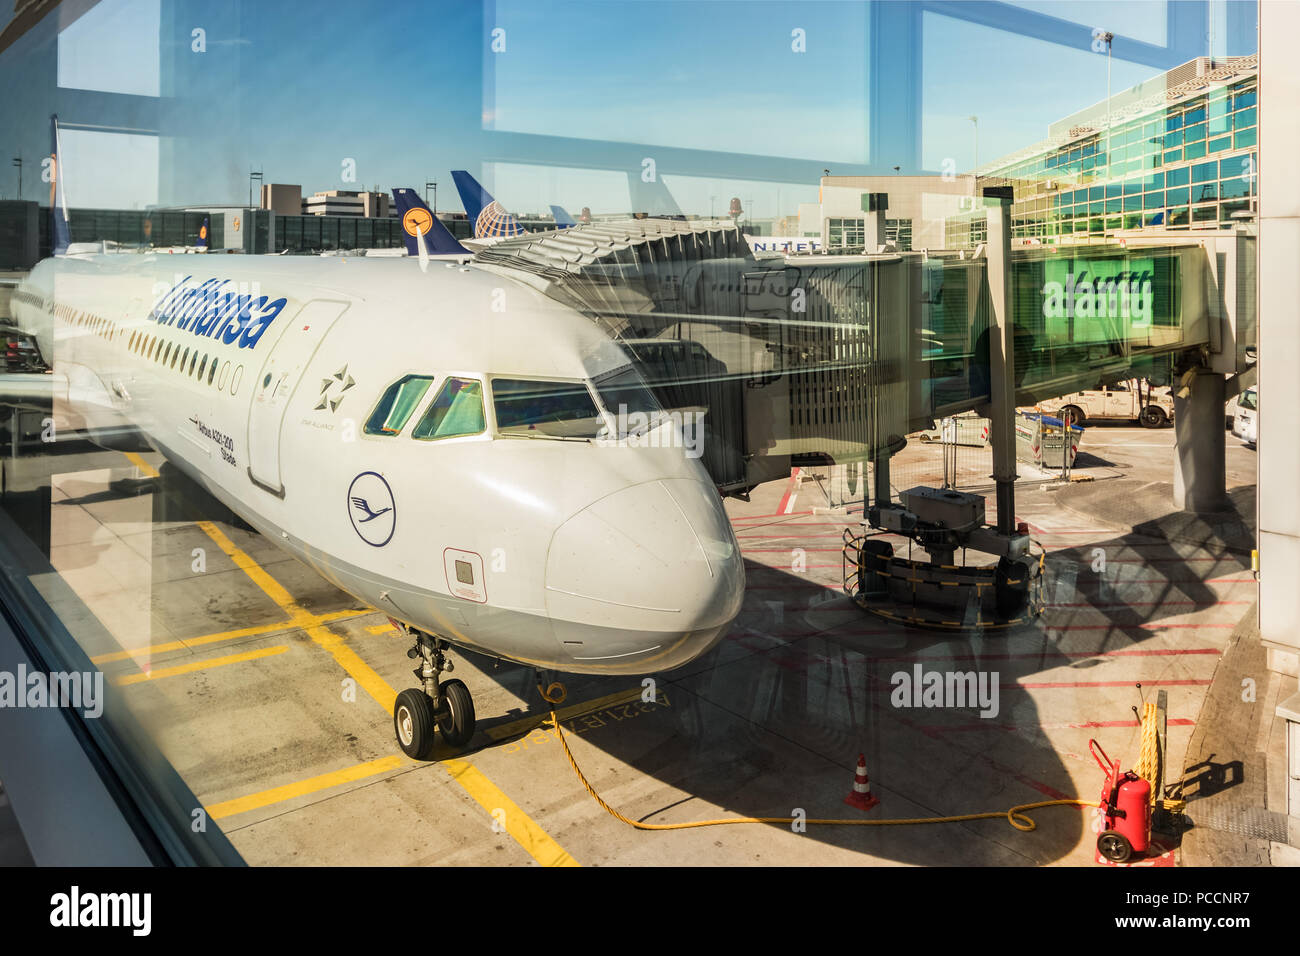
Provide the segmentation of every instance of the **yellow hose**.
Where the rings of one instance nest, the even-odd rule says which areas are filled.
[[[1036,830],[1036,822],[1025,812],[1052,806],[1098,807],[1098,802],[1075,799],[1048,800],[1014,806],[1006,811],[995,811],[940,817],[889,819],[803,819],[792,817],[737,817],[663,824],[645,823],[628,818],[603,800],[591,785],[579,767],[569,747],[555,711],[552,706],[551,720],[570,765],[588,793],[609,815],[638,830],[672,830],[736,824],[792,824],[796,822],[821,825],[876,826],[949,823],[986,819],[1005,818],[1012,827],[1023,832]],[[543,691],[543,697],[550,701],[550,697]]]

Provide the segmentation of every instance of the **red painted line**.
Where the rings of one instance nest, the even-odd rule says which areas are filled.
[[[1107,563],[1116,564],[1139,563],[1147,564],[1168,563],[1187,563],[1200,562],[1229,563],[1234,559],[1227,557],[1173,557],[1169,558],[1137,558],[1129,559],[1109,558]]]
[[[742,548],[742,553],[754,553],[777,552],[787,553],[792,549],[786,548]],[[843,548],[803,548],[804,552],[831,553],[842,553]]]
[[[783,528],[796,527],[826,527],[849,526],[857,526],[859,522],[840,522],[828,521],[806,522],[792,522],[783,522],[776,526]],[[808,514],[805,512],[797,514]]]
[[[1205,608],[1221,606],[1240,605],[1252,605],[1253,601],[1219,601],[1209,602],[1187,601],[1164,601],[1162,602],[1135,602],[1122,604],[1100,605],[1094,605],[1086,602],[1053,604],[1046,605],[1047,608],[1067,608],[1072,607],[1091,608],[1095,610],[1119,610],[1135,607],[1160,607],[1189,606]]]
[[[786,538],[791,541],[798,540],[808,537],[839,537],[845,532],[839,531],[829,531],[821,535],[809,535],[809,533],[797,531],[790,535],[736,535],[736,541],[757,541],[764,537],[769,538]]]
[[[1004,683],[1000,685],[1002,689],[1058,689],[1102,687],[1132,687],[1136,681],[1121,681],[1071,682],[1044,682],[1022,683],[1018,682]],[[1186,679],[1182,680],[1142,680],[1143,686],[1205,686],[1211,683],[1211,679]]]
[[[1084,729],[1118,727],[1140,727],[1140,722],[1136,720],[1131,721],[1096,721],[1051,723],[1039,725],[1044,729]],[[1195,720],[1188,718],[1169,718],[1166,723],[1170,726],[1195,726]]]
[[[800,469],[796,467],[791,469],[790,479],[786,490],[777,507],[778,514],[783,515],[788,514],[793,506],[793,499],[797,496],[798,480]]]
[[[1088,729],[1130,728],[1141,726],[1138,720],[1127,721],[1104,721],[1056,722],[1031,725],[1000,724],[985,722],[946,726],[939,724],[928,724],[922,725],[941,733],[992,730],[1017,733],[1023,733],[1027,730]],[[1168,726],[1195,726],[1195,720],[1184,718],[1172,718],[1167,721]]]
[[[1192,578],[1149,578],[1147,579],[1126,579],[1115,583],[1122,584],[1176,584],[1185,583],[1208,584],[1214,583],[1235,585],[1246,584],[1258,584],[1253,578],[1212,578],[1208,579]]]
[[[1114,657],[1183,656],[1208,655],[1219,656],[1222,652],[1214,648],[1172,648],[1129,649],[1106,651],[1063,651],[1046,648],[1038,652],[1008,652],[997,654],[960,653],[956,654],[887,655],[864,657],[863,661],[884,662],[915,663],[974,660],[985,661],[1040,660],[1049,656],[1069,659],[1084,659]]]
[[[789,583],[765,585],[746,585],[745,590],[750,591],[813,588],[838,591],[843,589],[839,583],[824,584],[816,582],[793,581]]]
[[[1049,630],[1058,631],[1089,630],[1115,630],[1119,631],[1131,629],[1148,630],[1177,629],[1233,629],[1236,625],[1231,623],[1217,624],[1169,624],[1146,623],[1142,624],[1110,624],[1088,625],[1068,625],[1044,624]]]
[[[1031,525],[1034,534],[1042,536],[1077,535],[1087,534],[1108,535],[1124,534],[1125,532],[1102,529],[1072,530],[1049,530],[1038,528],[1037,526]]]
[[[811,515],[813,511],[799,511],[788,514],[777,513],[747,516],[739,516],[731,518],[732,522],[741,521],[750,521],[775,518],[780,518]]]
[[[1223,652],[1215,648],[1138,648],[1103,651],[1063,651],[1052,647],[1038,651],[979,654],[971,652],[946,654],[896,654],[862,655],[856,659],[863,662],[916,663],[977,660],[986,661],[1039,660],[1046,658],[1084,659],[1117,657],[1218,656]],[[727,639],[739,642],[748,637],[758,637],[779,640],[818,636],[830,638],[847,634],[833,627],[827,630],[794,632],[760,633],[746,629],[729,634]],[[887,630],[861,630],[851,632],[853,636],[893,633]],[[782,645],[772,644],[763,649],[771,649]]]

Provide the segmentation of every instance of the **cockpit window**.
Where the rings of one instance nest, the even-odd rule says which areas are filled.
[[[662,407],[633,367],[626,366],[620,369],[594,380],[593,384],[606,410],[616,422],[619,438],[645,431],[653,427],[665,413]]]
[[[364,433],[372,435],[395,435],[399,433],[423,398],[434,378],[427,376],[408,375],[389,386],[365,424]]]
[[[493,400],[499,432],[508,436],[592,439],[597,437],[604,427],[604,422],[585,384],[578,381],[547,381],[494,378],[492,382]]]
[[[430,440],[479,434],[485,430],[485,422],[481,383],[477,380],[451,377],[444,382],[434,400],[413,431],[413,437],[422,440]]]

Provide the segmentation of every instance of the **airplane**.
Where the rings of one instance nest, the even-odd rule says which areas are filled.
[[[130,424],[172,464],[274,543],[365,604],[382,612],[411,640],[420,686],[398,694],[393,726],[401,750],[419,760],[431,754],[436,733],[450,747],[464,747],[475,731],[474,702],[462,681],[441,679],[453,645],[552,672],[640,676],[679,668],[717,645],[740,611],[745,580],[741,552],[717,491],[699,459],[652,433],[672,425],[617,343],[588,318],[498,269],[451,261],[417,270],[392,259],[236,256],[185,260],[148,253],[137,255],[59,255],[39,262],[12,295],[14,318],[58,376],[82,384],[70,400]]]
[[[392,190],[394,201],[405,235],[405,245],[408,256],[419,257],[421,244],[425,247],[424,256],[462,258],[472,257],[473,253],[462,245],[436,217],[414,189],[398,187]]]
[[[516,218],[489,194],[467,170],[453,170],[451,174],[469,219],[473,224],[473,239],[478,240],[493,240],[523,235],[526,231]]]
[[[794,255],[814,253],[821,249],[821,237],[760,236],[745,234],[744,238],[756,256],[760,254],[777,255]]]
[[[662,179],[657,175],[650,181],[644,180],[642,169],[630,170],[626,172],[633,218],[641,219],[648,218],[684,220],[686,217]]]
[[[556,225],[557,229],[569,228],[577,225],[577,221],[561,206],[552,204],[550,206]]]

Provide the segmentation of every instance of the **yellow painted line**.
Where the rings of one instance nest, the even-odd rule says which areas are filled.
[[[206,807],[209,818],[220,819],[372,776],[399,768],[404,762],[402,757],[394,755],[323,774]]]
[[[346,643],[344,638],[335,634],[323,626],[317,625],[303,628],[308,636],[318,645],[330,653],[338,664],[383,707],[386,714],[394,714],[397,692]]]
[[[386,624],[369,626],[365,629],[372,634],[378,634],[396,631],[396,629],[391,624],[385,623]]]
[[[91,658],[92,663],[98,664],[109,663],[130,658],[136,659],[146,656],[190,648],[206,644],[292,629],[296,629],[300,626],[289,620],[215,633],[165,643],[98,655]],[[375,612],[346,610],[319,615],[317,620],[321,623],[366,615]]]
[[[320,619],[300,606],[289,592],[235,544],[211,521],[198,521],[197,525],[261,590],[287,613],[289,626],[302,628],[314,642],[329,652],[345,671],[354,679],[391,715],[395,709],[396,691],[339,636],[320,623]],[[506,829],[527,852],[544,865],[579,865],[545,831],[478,770],[466,761],[450,760],[441,762],[465,790],[491,813],[495,809],[504,809],[507,817]],[[229,807],[246,800],[263,799],[263,803],[249,804],[246,809],[289,798],[270,796],[280,792],[297,795],[293,789],[323,778],[310,779],[216,806],[227,816],[232,812]],[[139,467],[150,467],[137,455],[132,460]],[[201,663],[181,667],[197,670]],[[337,785],[323,782],[317,789]],[[357,772],[357,767],[334,774]],[[210,815],[217,817],[216,808],[210,808]],[[149,679],[141,674],[135,679]]]
[[[535,859],[544,866],[579,866],[578,862],[538,825],[502,791],[470,763],[462,760],[450,759],[441,762],[452,776],[490,815],[499,810],[504,811],[506,831]]]
[[[252,660],[273,656],[285,653],[288,649],[287,644],[223,657],[202,660],[172,667],[156,669],[148,672],[114,677],[111,682],[118,687],[212,668]]]
[[[212,522],[200,521],[196,523],[240,569],[290,617],[289,624],[303,629],[314,642],[329,652],[340,666],[381,705],[388,714],[393,714],[397,693],[385,680],[347,645],[344,638],[335,634],[319,623],[319,618],[300,606],[289,592],[235,544]]]
[[[642,688],[635,688],[559,709],[556,716],[562,721],[587,714],[591,712],[639,698],[642,692]],[[523,718],[504,724],[485,729],[485,734],[494,742],[526,732],[550,719],[547,713]]]
[[[127,459],[140,470],[149,477],[159,477],[159,472],[136,452],[125,452],[124,454]]]
[[[299,605],[288,591],[273,578],[253,559],[232,542],[228,536],[211,521],[197,521],[197,526],[242,570],[248,575],[261,590],[292,617],[310,614]]]

